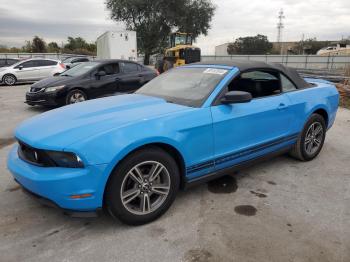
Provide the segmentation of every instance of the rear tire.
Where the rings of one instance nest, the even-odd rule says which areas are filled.
[[[4,83],[9,86],[12,86],[16,84],[17,80],[17,79],[14,75],[10,74],[6,74],[5,77],[4,75],[2,80],[3,82]]]
[[[293,147],[290,152],[291,156],[302,161],[309,161],[313,159],[318,155],[322,148],[325,140],[326,132],[326,126],[324,118],[318,114],[312,114],[306,123],[301,133],[298,138],[297,143]]]
[[[105,201],[107,209],[112,216],[129,225],[139,225],[151,222],[159,217],[166,212],[174,200],[179,187],[180,182],[179,169],[174,159],[165,151],[157,147],[149,147],[135,152],[124,159],[112,173],[106,188]]]

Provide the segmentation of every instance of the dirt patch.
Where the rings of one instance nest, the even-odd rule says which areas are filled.
[[[47,237],[51,236],[60,232],[59,230],[55,230],[51,232],[46,235]]]
[[[16,142],[16,139],[12,137],[10,138],[0,138],[0,149],[1,149],[12,144]]]
[[[17,191],[17,190],[21,189],[21,186],[17,185],[13,187],[7,189],[6,191],[11,192]]]
[[[254,206],[248,205],[239,205],[234,208],[234,211],[238,214],[248,216],[255,216],[257,211],[257,210]]]
[[[267,183],[272,185],[276,185],[277,184],[273,181],[267,181]]]
[[[194,249],[187,251],[184,256],[184,260],[182,261],[189,262],[203,262],[214,261],[214,258],[212,254],[208,251],[204,249]]]
[[[236,192],[237,188],[238,188],[236,179],[234,177],[227,175],[212,181],[208,182],[208,190],[213,193],[218,194],[226,194]]]
[[[164,228],[157,226],[152,226],[149,230],[148,235],[149,233],[150,237],[155,238],[159,237],[165,234],[166,230]]]
[[[267,196],[268,195],[259,192],[251,191],[249,192],[256,196],[260,198],[266,198]]]

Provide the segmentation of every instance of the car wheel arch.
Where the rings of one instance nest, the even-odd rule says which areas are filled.
[[[4,82],[5,77],[8,76],[13,76],[17,82],[18,80],[18,79],[16,75],[11,73],[8,73],[4,74],[2,78],[2,82]]]
[[[107,180],[105,182],[103,192],[103,204],[104,206],[105,191],[110,180],[111,176],[116,168],[117,168],[121,161],[128,157],[130,155],[138,151],[146,148],[155,147],[165,151],[166,152],[172,157],[173,157],[179,168],[180,172],[180,187],[183,189],[186,181],[186,168],[185,161],[182,154],[180,152],[176,147],[168,143],[160,142],[153,142],[151,143],[144,144],[142,145],[137,147],[130,150],[121,157],[119,159],[112,167],[109,171]]]
[[[78,87],[71,87],[67,90],[67,94],[72,91],[77,90],[84,92],[84,93],[87,97],[87,99],[89,99],[89,95],[86,89],[80,86],[76,86]]]
[[[311,113],[311,115],[313,114],[317,114],[321,115],[324,119],[326,126],[327,127],[328,127],[329,119],[328,113],[324,108],[320,108],[315,110]]]

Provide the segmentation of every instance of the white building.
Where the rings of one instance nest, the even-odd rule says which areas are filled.
[[[230,55],[227,52],[227,48],[229,44],[230,43],[226,43],[216,46],[215,47],[215,56],[225,56]]]

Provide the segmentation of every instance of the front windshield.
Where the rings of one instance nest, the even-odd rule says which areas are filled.
[[[155,78],[136,91],[137,94],[141,94],[163,98],[169,102],[195,107],[200,107],[216,86],[228,71],[224,69],[191,67],[186,68],[184,67],[180,67],[168,71]]]
[[[175,37],[175,46],[178,45],[183,45],[187,44],[190,45],[192,41],[191,42],[191,37],[190,35],[182,34],[176,34]]]
[[[75,66],[70,69],[67,70],[62,73],[61,76],[70,76],[74,77],[75,76],[79,76],[84,74],[89,71],[93,68],[100,64],[99,62],[84,62],[86,63],[82,63]]]
[[[176,35],[175,40],[175,45],[182,45],[186,44],[186,35]]]

